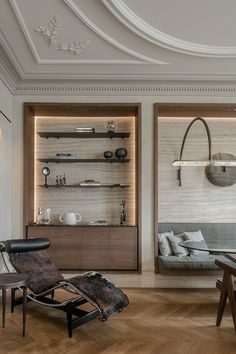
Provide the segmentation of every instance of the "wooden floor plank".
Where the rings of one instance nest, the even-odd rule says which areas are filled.
[[[73,331],[73,338],[67,338],[65,314],[55,309],[31,303],[28,305],[26,337],[22,338],[22,319],[21,308],[17,307],[14,314],[10,313],[8,300],[6,323],[6,328],[0,328],[0,354],[23,354],[27,353],[38,354],[42,353],[49,354],[152,354],[195,354],[204,352],[208,354],[236,354],[236,336],[228,306],[220,328],[215,327],[216,314],[219,292],[214,289],[159,289],[138,288],[125,290],[130,300],[129,306],[121,313],[102,323],[95,319],[78,328]]]

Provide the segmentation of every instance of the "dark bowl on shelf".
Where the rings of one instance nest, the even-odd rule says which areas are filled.
[[[115,154],[117,158],[122,160],[123,159],[127,156],[127,150],[124,148],[118,148],[117,150],[116,148]]]
[[[111,159],[113,156],[113,152],[111,151],[105,151],[104,153],[104,157],[107,159]]]

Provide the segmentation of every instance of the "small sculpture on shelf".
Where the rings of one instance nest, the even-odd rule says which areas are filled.
[[[59,187],[60,185],[59,184],[59,178],[57,174],[56,179],[56,187],[60,188]]]
[[[120,148],[116,149],[115,153],[116,157],[120,160],[124,160],[127,155],[127,153],[128,153],[126,148]]]
[[[122,206],[120,216],[120,225],[124,225],[126,222],[126,215],[125,204],[125,200],[122,200],[122,203],[120,205]]]
[[[66,185],[66,179],[65,174],[64,172],[62,180],[64,188]]]
[[[50,169],[47,167],[43,167],[42,170],[42,172],[45,178],[45,184],[44,182],[45,187],[48,187],[47,178],[50,173]]]
[[[113,152],[111,151],[105,151],[104,154],[104,158],[108,159],[112,159],[113,155]]]
[[[59,175],[56,176],[56,181],[55,183],[56,187],[61,188],[59,189],[66,187],[66,177],[64,172],[63,176],[61,175],[57,176]]]
[[[107,121],[106,125],[106,129],[108,133],[114,133],[115,131],[116,129],[117,131],[118,126],[118,122],[110,120],[108,121]]]

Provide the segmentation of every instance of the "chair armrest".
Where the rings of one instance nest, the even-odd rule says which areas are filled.
[[[229,273],[235,276],[236,276],[236,262],[235,265],[232,261],[232,264],[229,264],[217,259],[215,260],[215,264],[224,270],[224,271]]]

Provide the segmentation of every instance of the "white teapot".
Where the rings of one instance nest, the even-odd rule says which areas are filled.
[[[80,214],[78,213],[69,212],[67,213],[61,214],[59,218],[60,222],[64,223],[66,225],[75,225],[79,222],[80,222],[82,218]]]

